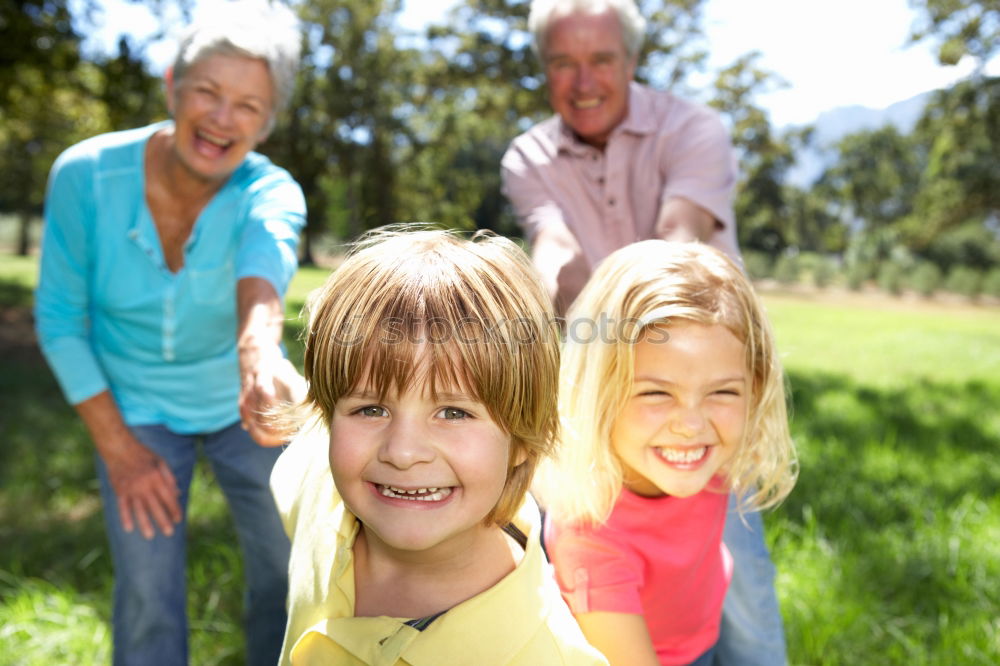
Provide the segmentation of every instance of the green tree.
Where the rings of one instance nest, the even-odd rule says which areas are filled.
[[[304,57],[288,120],[280,124],[264,149],[280,163],[287,165],[304,189],[309,209],[305,249],[305,262],[312,261],[312,243],[328,218],[339,225],[329,230],[341,238],[351,238],[366,229],[398,221],[400,148],[411,141],[408,110],[416,96],[416,70],[421,59],[418,52],[398,46],[392,24],[401,7],[399,0],[320,0],[299,6],[304,25]],[[344,214],[328,215],[340,208]]]
[[[1000,2],[996,0],[910,0],[910,4],[918,11],[919,20],[911,34],[911,41],[918,41],[931,37],[939,39],[938,58],[942,64],[954,65],[967,54],[977,59],[980,69],[1000,48]]]
[[[754,99],[757,95],[786,85],[781,79],[759,66],[760,52],[752,52],[741,57],[718,73],[715,83],[715,97],[710,104],[729,117],[733,141],[740,159],[741,177],[735,207],[740,243],[744,249],[766,253],[772,261],[788,248],[817,252],[842,248],[838,221],[827,209],[826,203],[815,196],[787,183],[787,173],[794,163],[796,151],[807,145],[811,138],[811,128],[778,133],[772,128],[767,112],[756,105]]]
[[[836,162],[822,174],[817,186],[833,204],[833,213],[855,230],[862,240],[878,250],[874,259],[883,258],[895,243],[898,236],[898,223],[912,211],[925,159],[919,144],[890,125],[874,130],[863,131],[843,137],[836,147],[838,154]]]
[[[29,253],[32,222],[41,214],[48,171],[57,155],[68,146],[94,134],[143,124],[162,114],[163,104],[158,82],[147,73],[141,54],[124,39],[119,43],[117,54],[86,59],[81,52],[81,36],[76,25],[88,26],[86,18],[100,9],[88,0],[74,6],[80,17],[71,15],[68,3],[61,0],[0,0],[4,9],[0,16],[0,209],[15,212],[19,221],[17,250],[21,255]]]
[[[1000,78],[982,76],[982,67],[1000,51],[1000,0],[910,0],[922,19],[910,35],[914,41],[929,38],[939,40],[938,59],[944,64],[954,64],[967,54],[976,59],[977,67],[972,76],[949,89],[938,92],[928,106],[915,131],[916,138],[927,147],[928,157],[913,215],[907,220],[905,228],[909,241],[921,251],[929,250],[939,236],[949,230],[968,224],[994,224],[1000,213],[1000,165],[995,157],[1000,153]],[[995,225],[990,234],[996,243],[997,236]]]
[[[917,249],[928,247],[941,232],[970,221],[984,223],[1000,214],[1000,142],[1000,78],[979,78],[960,82],[948,90],[939,91],[929,104],[914,133],[916,140],[926,147],[928,157],[921,179],[919,193],[916,197],[914,214],[906,221],[905,230],[910,241]]]
[[[149,73],[144,57],[144,44],[137,45],[132,39],[122,36],[118,41],[116,54],[95,58],[99,75],[91,77],[91,93],[106,109],[110,130],[123,130],[142,126],[166,115],[166,106],[162,79]]]
[[[92,123],[101,115],[90,108],[85,109],[73,74],[80,64],[79,36],[74,29],[67,3],[41,0],[0,0],[3,10],[0,14],[0,210],[14,211],[19,221],[17,252],[23,255],[29,252],[31,223],[41,212],[47,170],[57,153],[77,136],[78,121],[84,124]]]

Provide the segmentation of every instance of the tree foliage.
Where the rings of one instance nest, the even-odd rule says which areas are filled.
[[[500,189],[499,161],[511,138],[550,114],[544,77],[527,32],[528,0],[460,0],[443,23],[409,35],[397,25],[403,0],[292,0],[303,21],[303,61],[289,109],[262,150],[301,182],[310,208],[305,247],[308,262],[317,237],[351,239],[367,229],[397,221],[427,221],[460,228],[489,228],[505,234],[519,233]],[[710,91],[689,90],[689,75],[706,67],[702,12],[706,0],[639,0],[649,25],[636,76],[653,86],[711,102],[729,124],[741,165],[736,209],[741,246],[773,263],[786,253],[844,254],[860,276],[873,277],[879,260],[920,257],[946,271],[963,262],[985,270],[1000,263],[997,239],[1000,209],[1000,81],[978,74],[934,96],[917,128],[908,136],[888,127],[844,137],[836,147],[836,158],[814,186],[802,189],[787,182],[797,154],[813,140],[810,128],[778,132],[756,98],[784,84],[761,66],[759,54],[748,53],[717,72]],[[148,73],[145,43],[123,37],[112,54],[84,53],[80,34],[99,5],[93,0],[0,0],[0,212],[16,212],[23,221],[22,250],[27,250],[27,225],[40,211],[48,167],[63,148],[95,133],[141,125],[165,115],[161,82]],[[946,63],[969,53],[983,64],[998,50],[998,0],[910,0],[921,16],[912,38],[935,40]],[[194,0],[137,0],[165,21],[168,15],[191,16]],[[167,34],[166,24],[150,41]]]
[[[931,36],[939,41],[937,53],[940,63],[948,65],[956,65],[963,56],[969,55],[977,60],[980,68],[995,54],[1000,50],[1000,0],[910,0],[910,4],[918,11],[920,18],[911,35],[911,40],[918,41]]]

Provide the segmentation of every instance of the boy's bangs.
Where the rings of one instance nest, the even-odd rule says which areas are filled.
[[[443,285],[434,290],[425,284],[421,291],[402,289],[355,320],[367,322],[355,337],[361,344],[342,349],[345,373],[337,398],[360,389],[371,390],[381,398],[416,387],[433,395],[456,392],[464,393],[485,405],[501,428],[505,420],[495,413],[497,387],[505,384],[503,360],[496,347],[503,341],[489,339],[497,327],[484,320],[487,315],[474,305],[460,285]]]

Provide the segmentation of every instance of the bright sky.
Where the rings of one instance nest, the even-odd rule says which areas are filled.
[[[970,73],[974,63],[968,58],[952,68],[937,65],[930,42],[907,45],[907,37],[916,14],[904,0],[706,0],[704,19],[711,70],[723,67],[750,50],[762,51],[761,66],[777,73],[790,84],[788,88],[759,97],[758,102],[769,111],[774,125],[811,123],[821,112],[842,106],[857,105],[878,109],[925,91],[948,85]],[[103,0],[110,19],[94,38],[108,44],[124,26],[138,35],[149,35],[157,25],[144,7],[121,0]],[[439,22],[456,0],[410,0],[400,19],[401,26],[417,29],[428,22]],[[149,50],[155,71],[162,71],[174,54],[174,44],[165,42]],[[1000,76],[1000,55],[987,65],[988,74]],[[221,0],[201,0],[198,7],[217,5]]]
[[[974,64],[970,57],[952,67],[938,66],[930,41],[907,45],[907,38],[917,15],[904,0],[707,0],[705,24],[712,67],[719,67],[730,63],[742,54],[754,50],[762,51],[761,66],[777,73],[790,84],[789,88],[761,97],[760,104],[770,111],[772,123],[778,126],[811,122],[823,111],[842,106],[857,105],[880,109],[925,91],[947,86],[970,73]],[[1000,74],[999,56],[986,66],[989,74]]]

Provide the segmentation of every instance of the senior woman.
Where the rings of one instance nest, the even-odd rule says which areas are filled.
[[[170,120],[146,127],[94,137],[64,151],[50,173],[36,314],[40,343],[68,401],[74,405],[93,439],[115,574],[113,625],[114,664],[187,664],[185,571],[186,505],[198,447],[206,454],[233,513],[246,571],[245,619],[248,663],[276,664],[284,631],[288,544],[267,485],[279,442],[258,418],[295,375],[281,351],[282,296],[297,266],[296,247],[305,212],[302,191],[288,173],[252,150],[267,137],[279,109],[288,100],[298,62],[300,37],[293,13],[281,4],[231,3],[231,17],[191,25],[165,78]]]

